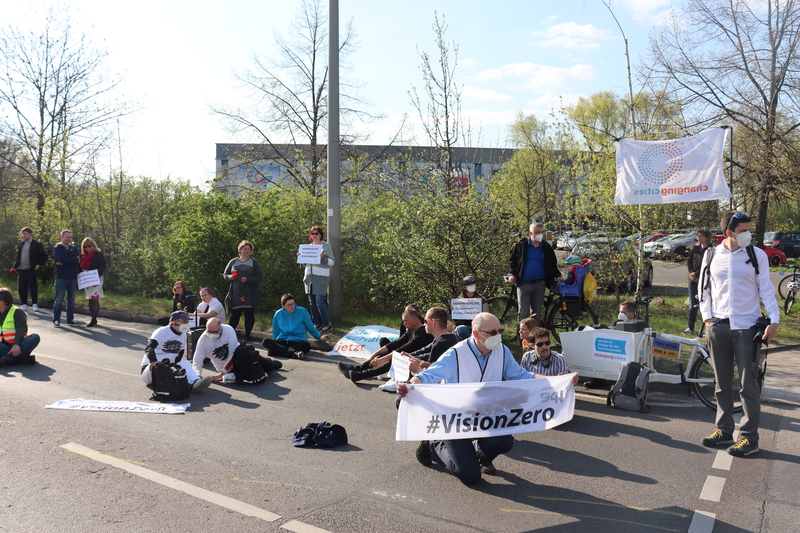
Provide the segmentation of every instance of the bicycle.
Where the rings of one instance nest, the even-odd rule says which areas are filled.
[[[508,293],[502,296],[498,296],[491,298],[487,301],[488,309],[490,313],[497,317],[504,331],[510,333],[510,339],[516,339],[518,331],[517,319],[519,306],[517,301],[516,290],[516,285],[511,284]],[[503,276],[506,283],[510,282],[507,274]]]
[[[800,270],[800,261],[794,260],[792,262],[793,272],[784,276],[778,284],[778,292],[780,297],[785,300],[787,297],[789,291],[788,287],[790,283],[796,283],[800,282],[800,273],[797,272]],[[795,292],[800,288],[796,285],[793,285],[796,287]]]
[[[800,274],[798,274],[799,268],[796,262],[793,267],[793,273],[784,277],[779,284],[779,293],[784,299],[784,311],[786,315],[789,315],[797,299],[797,293],[800,292]]]

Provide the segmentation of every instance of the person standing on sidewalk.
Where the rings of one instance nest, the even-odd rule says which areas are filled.
[[[535,316],[541,321],[540,315],[546,288],[553,285],[556,281],[563,282],[557,263],[557,259],[552,247],[544,238],[544,224],[536,222],[530,225],[529,229],[530,233],[529,237],[521,239],[512,250],[509,263],[509,282],[517,287],[517,293],[519,305],[518,316],[518,322],[530,316]]]
[[[779,319],[779,309],[775,296],[775,289],[770,279],[769,261],[763,250],[751,246],[751,219],[746,213],[730,211],[721,219],[721,229],[725,237],[721,245],[709,249],[705,254],[701,265],[700,288],[700,310],[707,329],[708,344],[715,371],[717,411],[715,431],[701,442],[705,447],[713,447],[733,443],[734,420],[733,415],[734,398],[733,394],[734,364],[738,367],[741,386],[740,396],[743,410],[738,441],[726,450],[733,456],[747,456],[758,452],[760,411],[760,343],[755,340],[760,331],[759,320],[762,316],[760,302],[763,302],[771,323],[764,328],[763,341],[767,343],[776,336]]]
[[[696,232],[696,238],[698,242],[691,248],[689,255],[687,264],[689,280],[689,306],[688,327],[684,330],[684,334],[694,334],[694,328],[699,307],[698,294],[698,284],[703,257],[707,249],[710,245],[711,235],[708,230],[702,229]]]
[[[38,287],[37,278],[38,270],[46,263],[48,256],[42,244],[32,238],[33,230],[29,227],[23,227],[20,232],[23,239],[18,245],[16,260],[12,268],[18,274],[18,291],[23,312],[27,310],[27,304],[28,292],[30,289],[31,300],[33,311],[38,311]]]
[[[53,322],[55,327],[60,327],[61,306],[66,293],[67,300],[66,311],[67,323],[71,325],[77,324],[74,320],[74,311],[77,286],[78,265],[80,252],[72,243],[72,231],[63,229],[60,236],[60,242],[54,248],[53,254],[55,275],[54,287],[55,291],[53,306]]]

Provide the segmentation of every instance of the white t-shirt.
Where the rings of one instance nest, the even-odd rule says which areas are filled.
[[[224,321],[225,315],[225,311],[224,307],[220,301],[215,297],[208,303],[202,302],[197,305],[197,311],[201,313],[206,313],[210,311],[215,311],[216,313],[213,318],[217,318],[221,321]]]
[[[175,333],[170,326],[165,326],[154,331],[150,338],[157,341],[158,345],[155,348],[156,360],[160,361],[166,358],[170,360],[170,362],[174,362],[180,351],[185,349],[188,336],[184,333]],[[145,366],[151,364],[146,354],[144,354],[141,366]]]
[[[202,334],[197,343],[192,363],[193,368],[198,375],[202,374],[203,362],[205,358],[209,358],[217,371],[226,373],[231,372],[232,368],[233,354],[239,343],[236,335],[236,331],[231,326],[222,324],[220,332],[221,334],[219,339],[213,340],[207,330]]]

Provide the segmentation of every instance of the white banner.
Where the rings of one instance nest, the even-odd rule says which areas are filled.
[[[89,287],[100,285],[100,280],[98,270],[90,270],[83,272],[78,273],[77,280],[79,290]]]
[[[400,403],[397,422],[396,440],[436,440],[471,439],[537,431],[553,428],[572,419],[574,411],[575,395],[572,381],[573,373],[561,376],[498,382],[409,385],[409,393]]]
[[[732,197],[724,176],[722,156],[728,129],[716,128],[691,137],[664,141],[645,141],[621,140],[617,142],[616,161],[617,178],[615,200],[616,205],[673,203],[702,201]]]
[[[299,245],[297,260],[297,264],[320,264],[323,247],[322,245]]]
[[[451,317],[455,320],[471,320],[478,314],[482,312],[483,298],[455,298],[451,300]]]
[[[157,403],[139,402],[86,400],[81,398],[77,399],[60,400],[45,407],[49,409],[76,410],[81,411],[96,411],[117,412],[140,413],[175,414],[184,413],[191,404],[179,404]]]
[[[340,355],[350,357],[366,359],[373,353],[380,348],[379,339],[384,337],[390,340],[396,340],[399,336],[400,332],[396,329],[383,326],[373,325],[369,326],[359,326],[352,329],[343,337],[337,342],[333,349],[327,355]]]

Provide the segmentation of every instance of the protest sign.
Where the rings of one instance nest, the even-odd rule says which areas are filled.
[[[379,339],[384,337],[390,340],[396,340],[399,336],[399,330],[383,326],[372,325],[370,326],[359,326],[352,329],[343,337],[337,342],[333,349],[327,355],[341,355],[349,357],[366,359],[374,352],[380,348]]]
[[[478,314],[482,312],[483,298],[455,298],[451,300],[451,317],[455,320],[471,320]]]
[[[78,398],[76,399],[60,400],[44,408],[51,409],[72,410],[83,411],[96,411],[115,412],[138,413],[177,414],[183,413],[192,404],[177,404],[161,403],[118,401],[87,400]]]
[[[320,264],[323,247],[322,245],[300,245],[299,247],[297,259],[297,264]]]
[[[79,290],[89,287],[100,285],[100,280],[98,270],[89,270],[84,272],[80,272],[77,277],[78,287]]]

